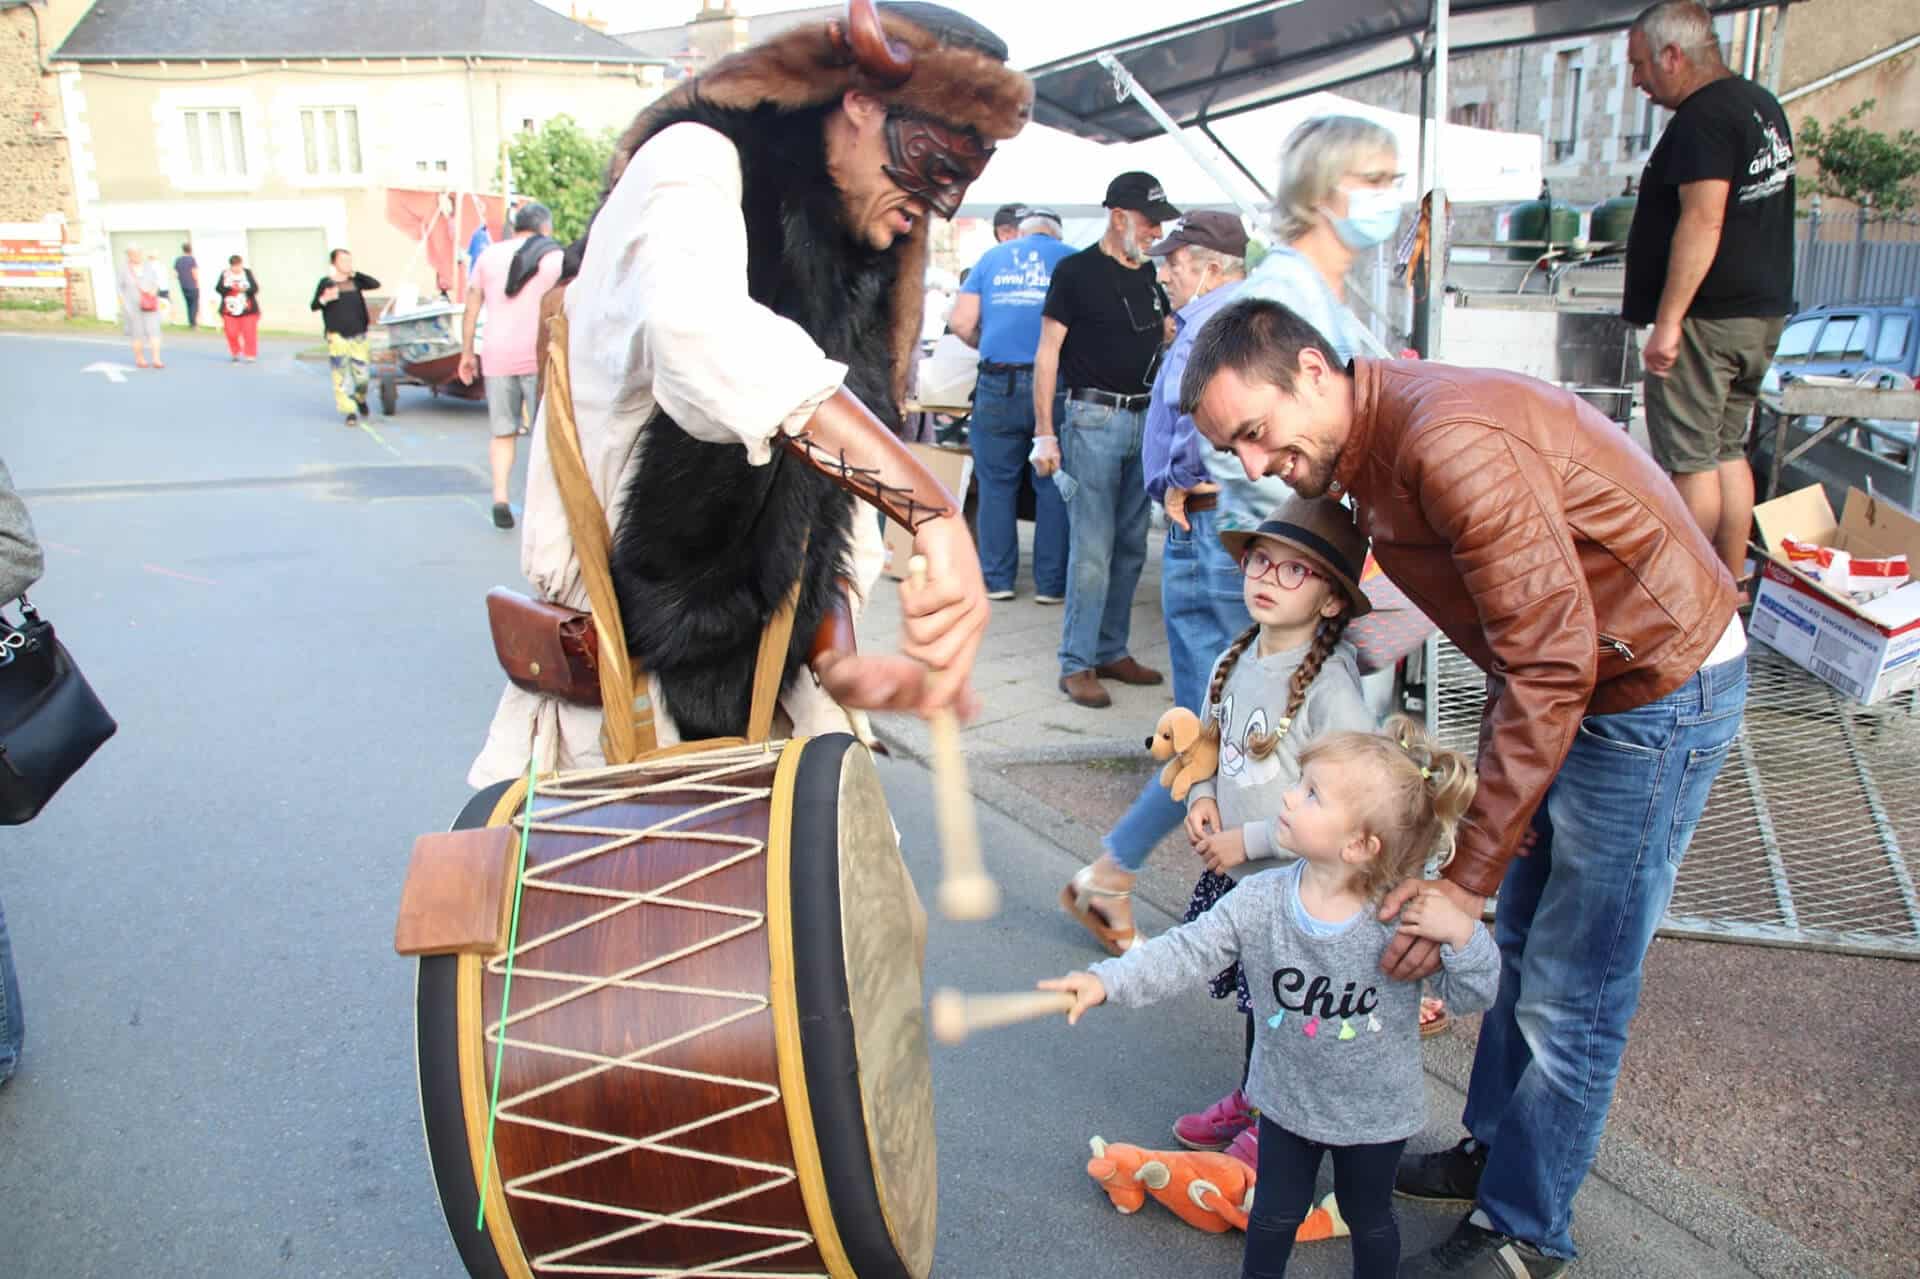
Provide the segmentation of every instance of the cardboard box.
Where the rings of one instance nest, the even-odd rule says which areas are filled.
[[[1816,484],[1757,506],[1753,515],[1769,555],[1750,623],[1750,634],[1857,701],[1867,705],[1920,685],[1920,580],[1862,605],[1791,568],[1779,546],[1783,538],[1795,538],[1874,557],[1905,553],[1913,564],[1920,565],[1920,521],[1891,503],[1850,488],[1843,515],[1837,523],[1822,487]]]
[[[909,443],[907,447],[963,504],[972,474],[972,456],[970,450]],[[885,524],[885,543],[887,552],[885,572],[897,581],[907,577],[907,564],[912,555],[912,535],[904,528],[890,520]]]

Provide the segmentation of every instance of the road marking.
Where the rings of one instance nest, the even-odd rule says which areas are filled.
[[[134,371],[133,366],[110,362],[95,362],[81,370],[85,373],[103,373],[109,382],[116,383],[124,383],[126,379],[126,374]]]
[[[143,569],[154,574],[185,581],[208,585],[218,585],[217,581],[211,579],[183,573],[152,564],[142,564]]]

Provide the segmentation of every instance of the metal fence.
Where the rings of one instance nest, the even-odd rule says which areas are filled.
[[[1920,295],[1920,214],[1878,214],[1864,208],[1824,216],[1817,196],[1799,219],[1796,232],[1795,295],[1797,309],[1832,303],[1890,301]]]

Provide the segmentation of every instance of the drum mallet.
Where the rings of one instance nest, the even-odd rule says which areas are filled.
[[[943,847],[943,877],[937,899],[942,913],[949,919],[975,921],[991,918],[998,911],[1000,895],[997,884],[986,872],[982,858],[956,718],[952,710],[942,708],[928,716],[937,820]],[[926,586],[926,558],[916,555],[909,560],[909,578],[916,591]]]
[[[934,1037],[942,1043],[954,1044],[964,1041],[970,1033],[1069,1012],[1075,1004],[1075,996],[1067,992],[1031,992],[970,996],[946,987],[935,994],[930,1003],[930,1021]]]

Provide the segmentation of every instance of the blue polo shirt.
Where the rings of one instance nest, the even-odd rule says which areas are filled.
[[[1032,364],[1038,347],[1043,307],[1055,264],[1076,251],[1061,240],[1048,235],[1032,234],[1002,243],[987,251],[973,267],[960,291],[980,296],[980,329],[978,349],[983,361],[1007,364]]]

